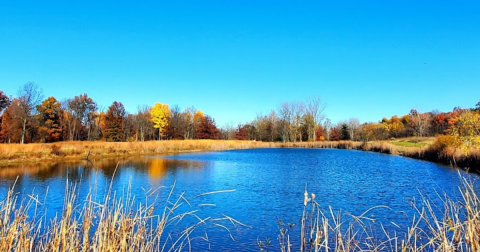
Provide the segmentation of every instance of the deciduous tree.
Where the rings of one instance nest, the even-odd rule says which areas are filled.
[[[20,143],[23,144],[25,141],[26,128],[28,120],[30,119],[36,107],[41,101],[43,97],[43,91],[36,83],[32,82],[28,82],[20,88],[18,94],[18,106],[14,113],[17,118],[21,120],[22,124],[22,127]]]
[[[278,108],[278,114],[280,122],[279,125],[279,133],[283,142],[289,141],[291,137],[292,130],[293,116],[293,111],[289,102],[283,102]]]
[[[153,129],[153,124],[151,120],[151,108],[147,106],[143,106],[138,108],[138,112],[135,116],[135,120],[134,120],[136,131],[137,131],[136,136],[136,140],[139,141],[138,137],[140,137],[140,141],[145,141],[145,138],[148,134],[151,128]]]
[[[115,101],[108,109],[107,113],[105,114],[104,127],[104,132],[103,134],[106,141],[111,141],[116,142],[124,140],[123,123],[126,112],[122,103]]]
[[[198,128],[205,116],[203,112],[200,110],[196,110],[193,115],[192,119],[193,121],[192,128],[193,126],[193,138],[197,138],[198,140],[198,136],[196,135],[197,131]]]
[[[207,116],[203,116],[196,130],[196,137],[199,139],[217,139],[219,132],[218,128],[216,127],[215,122],[210,116],[206,115]]]
[[[97,109],[97,104],[86,94],[76,96],[72,99],[68,101],[68,106],[73,118],[72,124],[72,130],[70,140],[76,140],[74,139],[80,140],[83,138],[79,136],[80,127],[86,127],[87,131],[87,135],[86,138],[90,140],[91,127],[92,121],[93,123],[95,113]]]
[[[168,105],[166,104],[158,103],[158,102],[152,107],[151,112],[151,117],[154,127],[158,129],[159,135],[159,139],[160,141],[164,130],[168,125],[168,120],[170,115],[170,111]]]
[[[357,134],[356,134],[358,129],[360,125],[360,121],[356,118],[350,118],[347,123],[349,131],[350,139],[356,141],[357,139]]]
[[[2,125],[0,133],[1,142],[7,143],[16,142],[20,142],[22,135],[22,126],[23,122],[20,118],[16,117],[15,112],[16,111],[20,110],[20,99],[13,99],[10,106],[3,112],[2,117]]]
[[[328,118],[327,118],[324,123],[324,126],[323,126],[325,133],[326,140],[328,141],[332,140],[330,138],[331,128],[332,130],[332,124],[330,119]]]
[[[185,139],[187,123],[185,118],[178,105],[173,105],[170,110],[170,114],[167,126],[165,130],[165,134],[168,139],[174,139],[181,140]]]
[[[429,118],[430,118],[429,114],[425,113],[420,113],[416,110],[412,108],[409,115],[411,116],[412,120],[412,127],[414,128],[416,136],[420,136],[420,137],[424,136],[427,129],[429,125],[428,124]]]
[[[41,138],[42,142],[55,142],[61,140],[62,132],[60,121],[62,114],[61,105],[54,97],[50,97],[43,101],[41,105],[37,105],[37,110],[39,113],[39,134]]]
[[[320,97],[317,97],[319,96],[308,99],[307,98],[306,107],[306,112],[312,116],[314,123],[315,127],[317,127],[322,124],[321,123],[324,118],[324,113],[322,112],[326,109],[326,104],[322,101]],[[316,135],[315,135],[317,131],[316,128],[313,130],[314,134],[313,139],[317,139]]]
[[[454,138],[455,147],[462,149],[466,156],[474,148],[480,148],[480,114],[470,111],[466,111],[457,117],[456,116],[456,121],[454,126],[452,130],[452,134]]]

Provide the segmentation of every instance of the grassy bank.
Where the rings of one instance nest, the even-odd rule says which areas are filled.
[[[274,143],[259,142],[253,141],[221,140],[172,140],[170,141],[125,142],[113,142],[87,141],[81,142],[77,141],[67,142],[61,142],[49,144],[40,144],[36,143],[30,144],[0,144],[0,158],[2,164],[6,164],[18,162],[36,162],[40,160],[48,160],[78,159],[86,158],[88,154],[90,158],[104,157],[127,156],[155,154],[162,154],[184,152],[209,151],[214,151],[234,149],[243,149],[256,148],[275,147]]]
[[[42,160],[79,160],[87,157],[91,158],[114,157],[121,157],[139,155],[164,154],[185,152],[208,151],[215,151],[235,149],[267,148],[276,147],[305,148],[328,148],[349,149],[378,152],[414,158],[455,166],[480,172],[480,151],[476,150],[470,151],[467,155],[461,150],[440,144],[434,137],[428,138],[410,138],[385,141],[358,142],[354,141],[295,142],[282,143],[278,142],[243,141],[235,140],[182,140],[160,141],[134,142],[61,142],[50,144],[0,144],[0,165],[6,165],[14,163],[35,162]]]

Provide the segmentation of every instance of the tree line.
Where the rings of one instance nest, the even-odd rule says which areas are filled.
[[[436,136],[440,145],[463,149],[465,154],[473,148],[480,149],[480,101],[472,108],[463,109],[458,107],[449,112],[434,111],[430,112],[422,112],[412,109],[408,114],[401,116],[394,115],[390,118],[384,118],[378,122],[370,122],[362,123],[355,118],[333,124],[330,119],[324,117],[323,111],[326,107],[318,98],[304,102],[287,102],[280,104],[276,110],[272,110],[267,116],[258,115],[253,121],[238,126],[233,134],[233,138],[242,140],[285,141],[293,142],[302,141],[333,141],[348,140],[368,142],[410,137],[431,137]]]
[[[106,111],[101,111],[95,101],[86,94],[81,94],[72,98],[60,101],[53,97],[44,98],[42,89],[35,82],[28,82],[19,89],[17,97],[13,98],[0,90],[0,143],[21,143],[69,141],[101,140],[108,141],[141,141],[161,139],[216,139],[220,137],[220,132],[215,123],[214,119],[193,107],[186,108],[182,111],[178,105],[170,107],[166,104],[158,103],[151,107],[147,106],[140,106],[136,114],[128,113],[121,102],[115,101],[110,105]]]
[[[10,97],[0,90],[0,143],[20,143],[93,140],[116,141],[136,141],[182,139],[229,139],[291,142],[304,141],[332,141],[345,140],[364,141],[383,140],[415,136],[452,136],[447,142],[461,146],[471,146],[480,145],[480,101],[471,109],[454,108],[451,112],[422,112],[412,109],[409,114],[384,118],[378,122],[361,123],[355,118],[333,124],[330,119],[326,118],[324,112],[326,105],[318,96],[304,101],[283,102],[266,116],[259,114],[250,122],[236,126],[217,127],[214,119],[193,107],[182,109],[177,105],[170,106],[159,102],[152,106],[140,106],[135,114],[128,113],[121,102],[115,101],[104,111],[100,110],[96,102],[86,94],[81,94],[72,98],[60,101],[53,97],[44,98],[42,89],[35,82],[28,82],[20,88],[16,98]]]

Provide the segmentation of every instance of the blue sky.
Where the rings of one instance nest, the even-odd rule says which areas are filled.
[[[130,113],[136,113],[138,105],[154,105],[155,101],[182,107],[193,106],[212,116],[219,125],[244,123],[253,119],[259,113],[267,114],[282,102],[300,100],[319,95],[327,106],[324,114],[334,122],[355,117],[362,122],[379,121],[383,117],[406,114],[413,108],[423,112],[432,110],[449,111],[454,107],[473,107],[480,99],[480,1],[262,1],[256,0],[222,1],[0,1],[0,90],[15,97],[20,86],[29,81],[34,81],[44,89],[45,96],[53,96],[60,100],[86,93],[105,109],[115,100],[122,102]]]

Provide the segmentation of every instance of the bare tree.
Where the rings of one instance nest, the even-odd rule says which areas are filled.
[[[187,125],[187,121],[185,119],[184,115],[181,111],[180,107],[178,105],[174,105],[170,107],[170,114],[168,126],[167,126],[165,134],[171,139],[184,139],[185,137]]]
[[[193,139],[195,136],[195,129],[194,114],[195,114],[197,110],[193,107],[188,107],[184,109],[183,116],[186,123],[185,139]]]
[[[301,133],[299,132],[301,127],[302,119],[303,115],[305,111],[305,105],[303,102],[297,101],[298,102],[293,102],[289,105],[292,111],[292,117],[291,126],[292,124],[291,131],[291,141],[296,142],[298,138],[301,142]]]
[[[332,124],[330,119],[328,118],[326,118],[324,124],[324,128],[326,136],[327,141],[330,141],[330,135],[332,127]]]
[[[22,130],[20,143],[24,145],[26,130],[26,126],[32,115],[35,111],[36,105],[40,104],[43,99],[43,90],[34,82],[28,82],[20,88],[18,92],[18,96],[19,102],[18,111],[15,111],[16,116],[22,121]]]
[[[137,142],[138,140],[138,136],[140,136],[140,141],[144,142],[145,140],[145,136],[149,130],[153,128],[153,125],[150,118],[150,107],[146,105],[138,107],[138,111],[134,121],[136,130],[137,131],[136,138]]]
[[[306,113],[311,115],[313,119],[315,125],[315,129],[312,131],[314,132],[313,139],[316,140],[316,131],[319,124],[320,126],[323,119],[324,119],[324,115],[323,112],[325,109],[327,105],[326,104],[322,102],[321,98],[319,96],[307,99],[306,108]]]
[[[221,130],[223,133],[223,139],[228,140],[233,140],[235,135],[235,129],[233,121],[232,121],[225,123]]]
[[[267,129],[269,136],[269,141],[275,141],[278,137],[278,124],[279,120],[277,115],[273,109],[268,116],[267,119]]]
[[[283,143],[290,139],[290,135],[292,130],[293,113],[289,102],[284,102],[279,106],[278,110],[278,114],[280,119],[280,135],[282,139]]]
[[[348,129],[349,129],[350,139],[356,141],[357,139],[357,131],[360,125],[360,123],[358,119],[356,118],[350,118],[347,123]]]
[[[70,140],[75,140],[75,136],[78,141],[79,135],[78,131],[81,125],[85,125],[88,129],[88,133],[87,137],[90,141],[91,123],[94,118],[94,113],[97,109],[97,104],[86,94],[76,96],[72,99],[68,101],[69,112],[71,111],[73,118],[73,129],[70,136]],[[77,129],[77,123],[80,124]]]
[[[412,125],[415,131],[416,135],[417,136],[422,137],[426,131],[428,127],[428,123],[430,118],[430,114],[426,113],[419,113],[417,110],[413,109],[410,112],[410,114],[412,118]]]

